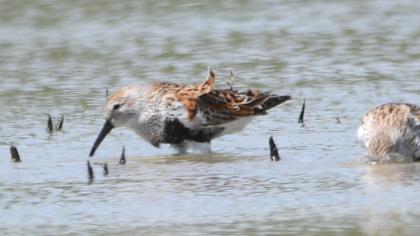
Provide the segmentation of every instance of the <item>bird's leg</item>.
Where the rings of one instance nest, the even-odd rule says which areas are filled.
[[[211,143],[209,142],[199,142],[185,141],[181,142],[183,143],[175,144],[171,144],[171,148],[172,146],[178,153],[177,152],[178,155],[185,154],[189,148],[190,148],[201,153],[208,154],[212,153],[211,152]]]
[[[200,153],[209,154],[211,153],[211,143],[209,142],[191,142],[193,149],[194,149],[200,152]]]
[[[188,146],[186,142],[184,141],[178,144],[171,144],[171,148],[172,147],[176,150],[178,155],[181,155],[186,153],[188,148]]]

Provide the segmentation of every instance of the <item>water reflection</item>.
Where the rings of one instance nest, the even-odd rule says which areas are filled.
[[[367,184],[370,188],[376,186],[387,187],[394,187],[400,185],[411,186],[420,181],[420,163],[405,163],[401,164],[391,163],[386,164],[367,164],[364,170],[363,179]]]

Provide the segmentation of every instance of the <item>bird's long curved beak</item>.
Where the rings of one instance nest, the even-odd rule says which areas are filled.
[[[106,121],[96,140],[92,147],[91,151],[90,152],[89,157],[92,157],[94,154],[96,150],[106,136],[114,127],[110,121],[111,120],[106,120]]]

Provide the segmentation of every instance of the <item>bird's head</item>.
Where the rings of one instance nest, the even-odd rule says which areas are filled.
[[[96,150],[101,143],[107,135],[113,128],[118,127],[127,127],[131,124],[135,122],[143,109],[143,105],[144,101],[143,90],[138,86],[132,85],[121,88],[107,98],[107,102],[105,108],[105,116],[106,120],[94,144],[91,149],[89,156],[93,156]]]

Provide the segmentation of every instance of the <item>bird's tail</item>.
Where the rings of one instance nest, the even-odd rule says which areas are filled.
[[[291,100],[291,96],[284,96],[274,95],[270,95],[261,105],[262,110],[265,111],[270,109],[274,107],[287,101]]]

